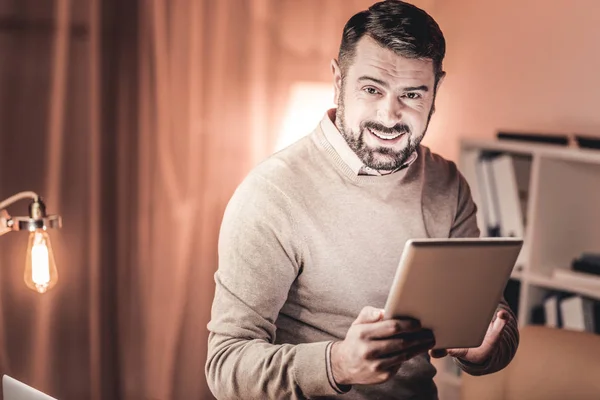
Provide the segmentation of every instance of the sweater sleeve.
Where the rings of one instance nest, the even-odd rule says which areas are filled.
[[[494,352],[488,360],[482,364],[473,364],[457,358],[454,360],[462,370],[471,375],[484,375],[499,371],[508,365],[513,358],[517,350],[519,342],[519,334],[517,321],[516,317],[503,297],[496,311],[502,310],[506,311],[508,318],[500,339],[499,343]],[[469,186],[463,176],[459,173],[459,184],[457,214],[455,218],[455,222],[451,230],[451,237],[479,237],[480,235],[476,220],[477,208],[472,198]],[[497,311],[493,317],[496,318]]]
[[[208,353],[205,372],[210,389],[218,399],[298,399],[339,394],[328,378],[327,354],[330,342],[319,342],[293,345],[289,344],[275,345],[276,328],[275,323],[279,312],[287,298],[290,287],[300,272],[302,263],[301,257],[303,242],[299,236],[290,209],[290,201],[283,193],[259,176],[251,176],[242,183],[229,202],[222,221],[218,247],[218,269],[215,275],[216,288],[209,325]]]

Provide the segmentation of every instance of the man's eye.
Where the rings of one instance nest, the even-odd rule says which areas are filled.
[[[372,87],[367,87],[363,89],[369,94],[374,95],[380,94],[380,92],[376,89]]]
[[[413,92],[408,92],[407,94],[406,92],[404,96],[409,99],[419,99],[421,97],[419,93]]]

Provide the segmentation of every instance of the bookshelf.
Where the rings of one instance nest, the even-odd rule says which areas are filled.
[[[584,252],[600,254],[600,150],[578,148],[572,145],[563,146],[504,140],[465,139],[461,141],[458,165],[470,185],[473,197],[478,206],[478,224],[483,236],[497,235],[508,236],[488,229],[495,218],[508,225],[514,224],[515,218],[510,221],[490,214],[485,205],[492,195],[500,202],[509,202],[513,208],[500,205],[500,210],[511,210],[522,219],[522,226],[514,226],[515,231],[522,229],[524,246],[508,284],[516,288],[515,310],[520,327],[537,322],[533,320],[534,310],[542,308],[547,297],[556,292],[569,293],[600,302],[600,278],[571,272],[571,263]],[[495,160],[500,156],[511,160],[513,182],[502,187],[495,181],[496,193],[487,193],[485,174],[476,170],[476,161],[481,159],[481,154]],[[441,386],[440,400],[458,398],[460,383],[459,371],[450,358],[433,361],[439,371],[435,381]]]

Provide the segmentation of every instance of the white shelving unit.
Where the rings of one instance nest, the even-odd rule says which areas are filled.
[[[478,182],[473,182],[465,172],[472,160],[482,152],[498,152],[513,156],[517,180],[526,185],[527,201],[524,210],[525,227],[524,248],[511,278],[520,283],[518,310],[519,326],[524,326],[531,323],[532,310],[541,304],[550,291],[566,291],[600,301],[600,284],[592,280],[588,282],[574,279],[558,278],[552,275],[555,269],[569,270],[573,260],[585,252],[600,253],[600,150],[503,140],[477,140],[469,139],[461,141],[459,167],[469,182],[475,197],[478,197]],[[451,362],[436,360],[435,364],[439,371],[436,381],[444,387],[440,394],[440,400],[451,400],[458,397],[460,380]],[[482,211],[478,215],[480,227],[484,225]]]

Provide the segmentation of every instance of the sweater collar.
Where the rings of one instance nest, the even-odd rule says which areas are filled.
[[[331,145],[344,162],[352,171],[356,175],[370,175],[377,176],[390,174],[390,172],[381,172],[366,166],[354,151],[350,147],[334,123],[336,115],[336,108],[332,108],[326,112],[320,124],[322,130],[326,139]],[[418,154],[416,151],[411,154],[406,162],[399,168],[391,172],[391,174],[405,168],[412,164],[418,158]]]

